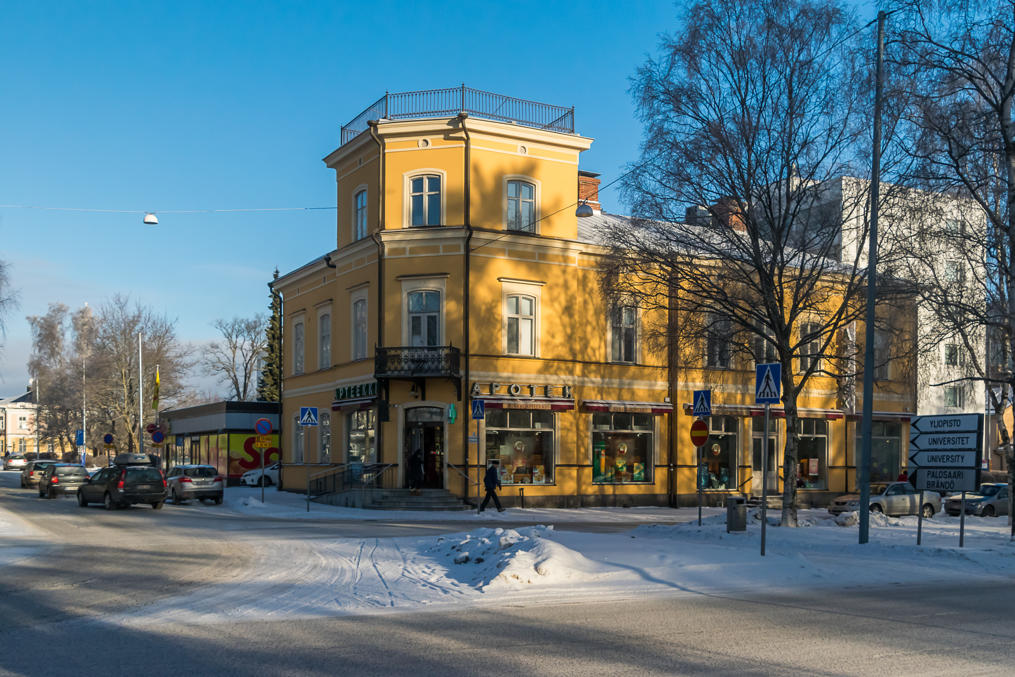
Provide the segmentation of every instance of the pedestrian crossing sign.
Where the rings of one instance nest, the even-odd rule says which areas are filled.
[[[779,404],[781,396],[781,363],[767,363],[765,364],[757,364],[756,369],[755,404]]]
[[[698,417],[712,416],[711,399],[711,390],[699,390],[693,392],[693,398],[692,415]]]
[[[300,407],[299,425],[304,426],[318,426],[318,407]]]

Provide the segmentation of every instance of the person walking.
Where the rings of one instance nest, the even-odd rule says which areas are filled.
[[[491,460],[484,477],[484,485],[486,490],[486,494],[479,508],[478,514],[484,511],[491,497],[499,513],[504,511],[496,492],[502,486],[499,473],[499,461],[495,459]]]
[[[409,473],[410,495],[421,495],[421,487],[424,474],[424,465],[422,451],[417,447],[411,455],[409,461]]]

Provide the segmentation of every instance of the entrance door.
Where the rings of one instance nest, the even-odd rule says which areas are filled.
[[[444,470],[444,438],[443,409],[435,407],[415,407],[406,410],[402,456],[406,468],[404,485],[409,487],[409,460],[414,450],[419,449],[423,455],[423,488],[443,488]]]
[[[754,480],[751,484],[751,495],[761,496],[762,491],[762,485],[760,481],[762,470],[762,458],[761,454],[763,435],[755,434],[752,440],[752,476]],[[778,487],[777,479],[778,475],[778,467],[776,457],[776,436],[770,436],[768,440],[768,460],[767,488],[769,493],[778,492]]]

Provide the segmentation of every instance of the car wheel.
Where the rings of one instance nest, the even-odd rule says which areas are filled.
[[[111,510],[115,509],[116,505],[111,496],[109,492],[106,492],[103,499],[103,503],[106,510]]]
[[[930,504],[925,504],[922,508],[922,516],[927,519],[932,518],[935,513],[933,506]]]
[[[878,504],[871,504],[870,507],[870,511],[873,512],[879,513],[883,513],[882,505]]]
[[[88,502],[85,498],[83,494],[83,490],[79,488],[77,495],[77,500],[80,507],[88,507]]]
[[[152,508],[156,510],[162,509],[163,505],[163,501],[158,501],[156,502],[151,503]]]
[[[996,513],[994,507],[989,505],[984,508],[982,515],[985,517],[995,517]]]
[[[54,499],[55,497],[55,493],[53,489],[51,488],[50,487],[47,491],[47,495],[46,497],[50,499]]]
[[[172,491],[172,502],[177,505],[181,504],[181,500],[179,497],[178,493],[175,488]]]

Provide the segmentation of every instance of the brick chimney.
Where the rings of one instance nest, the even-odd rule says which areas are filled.
[[[734,198],[722,198],[712,206],[711,210],[718,223],[735,231],[746,232],[746,227],[742,213]]]
[[[578,197],[579,201],[586,201],[596,214],[600,214],[602,209],[598,197],[600,181],[598,173],[580,170],[578,172]]]

